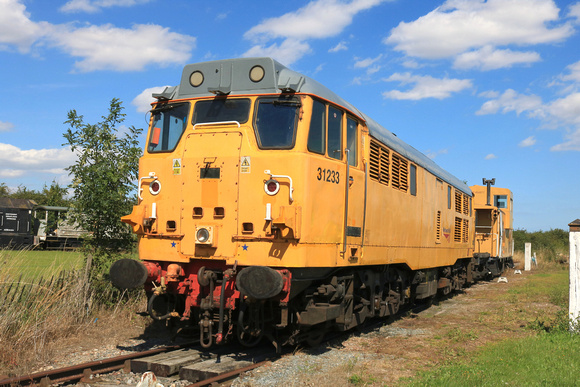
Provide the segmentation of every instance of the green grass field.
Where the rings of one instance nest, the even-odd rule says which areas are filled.
[[[61,271],[68,271],[82,268],[84,259],[82,252],[74,251],[12,250],[0,250],[0,278],[4,278],[9,277],[13,279],[18,278],[22,275],[22,280],[34,280],[40,278],[49,278],[54,275],[58,275]]]

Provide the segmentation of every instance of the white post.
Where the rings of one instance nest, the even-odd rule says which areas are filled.
[[[569,274],[570,278],[569,287],[569,308],[570,330],[574,331],[580,328],[578,325],[580,313],[580,219],[576,219],[575,221],[569,224],[570,230],[569,234],[570,252],[570,265]]]
[[[531,270],[531,243],[525,243],[525,263],[524,270],[527,271]]]

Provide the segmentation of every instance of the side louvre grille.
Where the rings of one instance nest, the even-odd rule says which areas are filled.
[[[455,208],[456,212],[461,213],[462,213],[462,194],[458,191],[456,189],[455,194]]]
[[[371,179],[379,182],[382,184],[388,185],[389,179],[389,150],[379,144],[375,141],[371,139],[370,150],[370,155],[369,172]]]
[[[455,220],[454,237],[454,241],[457,242],[461,242],[462,240],[462,225],[463,223],[461,218],[456,217]]]
[[[468,242],[469,221],[470,220],[464,219],[463,219],[463,223],[462,238],[462,242],[466,243],[467,242]]]
[[[408,185],[408,162],[399,155],[393,154],[392,157],[392,184],[393,188],[399,189],[407,193]]]
[[[463,214],[468,215],[469,211],[469,197],[465,194],[463,194]]]
[[[441,237],[441,211],[437,211],[436,230],[436,240],[439,241],[440,241]]]

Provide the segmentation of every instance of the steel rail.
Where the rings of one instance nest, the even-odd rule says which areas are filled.
[[[0,386],[25,385],[39,385],[44,386],[61,383],[85,380],[93,374],[113,372],[124,368],[128,366],[127,361],[138,358],[185,348],[189,347],[193,344],[185,344],[181,345],[169,346],[119,356],[111,358],[88,362],[77,365],[21,376],[8,378],[0,380]]]

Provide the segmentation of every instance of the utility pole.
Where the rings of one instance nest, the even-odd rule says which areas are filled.
[[[580,305],[580,219],[577,219],[569,224],[570,260],[569,274],[570,278],[569,287],[569,309],[570,331],[575,331],[579,329]]]

